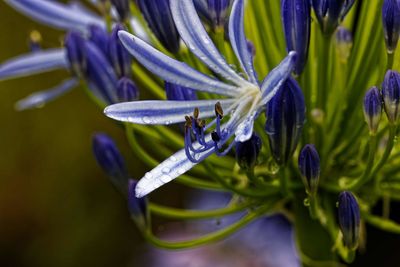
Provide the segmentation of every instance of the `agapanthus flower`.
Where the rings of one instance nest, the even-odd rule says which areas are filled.
[[[212,70],[226,80],[221,81],[201,73],[185,64],[163,54],[135,36],[125,31],[119,32],[120,39],[127,49],[141,64],[166,81],[200,91],[219,94],[228,98],[219,98],[208,100],[184,101],[142,101],[131,103],[123,103],[110,106],[105,109],[105,115],[118,120],[141,124],[159,124],[166,125],[187,122],[187,127],[185,137],[185,147],[167,159],[145,175],[137,184],[136,191],[138,197],[142,197],[164,184],[178,177],[212,154],[225,155],[236,141],[243,142],[252,137],[254,122],[269,101],[276,93],[292,71],[296,60],[296,52],[291,52],[259,85],[253,66],[253,56],[247,48],[247,40],[244,33],[244,0],[234,1],[229,22],[229,36],[231,44],[244,72],[246,73],[247,79],[236,73],[220,54],[205,30],[196,12],[193,1],[172,1],[170,6],[174,21],[182,39],[191,51]],[[222,124],[222,116],[215,111],[217,103],[225,114],[230,114],[229,118]],[[207,125],[198,121],[209,117],[216,117],[213,121]],[[236,136],[224,152],[223,145],[229,142],[232,136]],[[196,141],[192,142],[191,137],[191,130],[196,137]],[[214,134],[205,131],[214,126]]]

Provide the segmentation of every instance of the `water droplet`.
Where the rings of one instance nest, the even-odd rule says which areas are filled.
[[[163,173],[165,174],[169,174],[171,170],[170,168],[166,167],[165,166],[162,170]]]
[[[145,178],[150,179],[154,176],[149,172],[148,171],[145,175]]]
[[[309,198],[305,198],[303,202],[304,206],[308,207],[309,205],[310,207],[310,202]]]
[[[171,156],[170,159],[172,162],[176,162],[177,160],[175,156]]]
[[[167,183],[173,179],[168,175],[164,175],[163,176],[162,175],[160,179],[163,183]]]
[[[149,117],[145,116],[142,118],[143,123],[147,124],[151,123],[151,121]]]

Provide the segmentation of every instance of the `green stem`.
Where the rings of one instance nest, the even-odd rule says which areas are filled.
[[[263,215],[272,208],[273,202],[271,202],[262,206],[255,210],[250,212],[241,219],[227,227],[220,230],[203,236],[192,240],[177,242],[171,242],[162,240],[153,235],[153,233],[149,230],[144,232],[145,238],[152,244],[158,247],[166,249],[173,249],[171,250],[180,249],[185,249],[197,247],[203,245],[212,243],[221,240],[234,233],[238,230],[242,228],[254,220]]]
[[[365,169],[361,177],[357,179],[351,184],[348,187],[349,190],[357,190],[361,186],[367,182],[368,182],[371,177],[371,172],[377,148],[377,137],[374,135],[370,135],[369,146],[369,153],[367,163],[365,167]]]
[[[388,70],[392,69],[394,60],[395,53],[393,52],[394,53],[389,53],[388,51],[387,56],[387,61],[386,70]]]
[[[245,202],[243,203],[233,204],[222,208],[210,210],[189,210],[173,208],[153,203],[149,203],[149,210],[153,213],[167,218],[182,219],[206,219],[219,217],[227,215],[241,211],[248,208],[254,204],[251,202]]]

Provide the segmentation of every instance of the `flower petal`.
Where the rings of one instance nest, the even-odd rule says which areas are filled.
[[[185,115],[191,115],[196,107],[200,110],[199,117],[204,118],[215,116],[215,104],[219,101],[221,104],[223,109],[228,112],[232,109],[232,105],[235,101],[235,99],[229,99],[219,100],[215,100],[180,101],[139,101],[120,103],[109,106],[104,111],[108,117],[118,120],[141,124],[164,124],[166,125],[176,123],[180,123],[185,121]]]
[[[182,39],[193,53],[211,69],[225,78],[239,86],[244,87],[248,86],[248,82],[235,72],[227,63],[221,55],[206,32],[196,11],[192,0],[178,0],[170,2],[171,11],[177,28],[180,34]]]
[[[240,123],[235,132],[235,141],[238,142],[244,142],[250,139],[252,135],[253,131],[254,122],[257,117],[258,113],[257,111],[254,111],[250,113],[242,123]]]
[[[296,51],[291,51],[279,65],[272,70],[264,80],[262,83],[261,88],[262,97],[261,104],[264,105],[268,103],[270,99],[274,96],[279,89],[283,83],[291,74],[295,66],[297,55]]]
[[[230,85],[224,83],[210,77],[195,70],[184,63],[171,58],[165,55],[138,38],[124,31],[120,31],[118,34],[120,39],[129,52],[143,65],[152,72],[168,82],[201,91],[215,93],[228,96],[235,96],[241,92],[240,88]]]
[[[136,187],[136,197],[140,198],[148,194],[158,188],[174,179],[183,174],[192,168],[197,164],[190,161],[187,157],[184,149],[182,149],[161,163],[152,170],[146,173],[145,176],[140,179]],[[200,158],[206,157],[215,152],[211,149],[197,154]],[[207,134],[205,138],[207,142],[211,140],[211,134]],[[200,147],[199,143],[195,142],[192,146],[196,149]]]
[[[257,79],[253,64],[253,56],[250,50],[249,52],[247,41],[244,30],[244,0],[238,0],[233,3],[229,23],[229,34],[230,42],[235,53],[240,62],[242,68],[246,73],[252,83],[259,84]]]
[[[43,50],[30,53],[22,55],[7,61],[0,65],[0,80],[3,80],[17,77],[26,76],[38,73],[54,70],[54,69],[67,68],[68,64],[66,58],[66,53],[64,49],[51,49],[47,50]]]
[[[43,91],[36,92],[30,95],[25,98],[20,100],[16,103],[15,108],[20,111],[28,109],[37,108],[41,107],[47,103],[63,95],[72,89],[77,85],[79,80],[77,78],[74,78],[66,80],[57,86],[53,88]]]
[[[59,3],[55,1],[51,1],[43,0],[39,1],[27,0],[6,0],[6,4],[7,3],[22,13],[30,17],[35,20],[55,28],[69,30],[76,30],[86,32],[88,25],[95,24],[105,28],[105,25],[101,18],[97,18],[84,13],[85,12],[77,12],[75,7]]]

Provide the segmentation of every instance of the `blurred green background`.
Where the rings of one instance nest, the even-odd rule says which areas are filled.
[[[111,185],[94,160],[91,149],[91,137],[94,132],[101,131],[108,133],[114,138],[126,157],[133,177],[139,177],[144,172],[138,160],[131,155],[122,131],[91,102],[82,90],[78,89],[40,109],[21,112],[14,111],[14,102],[36,91],[50,88],[69,75],[65,72],[53,72],[24,78],[0,82],[0,118],[2,127],[0,134],[0,267],[85,266],[148,266],[139,262],[145,248],[138,231],[130,220],[124,201]],[[59,47],[64,34],[33,22],[18,13],[1,1],[0,6],[0,63],[12,57],[29,51],[28,40],[29,33],[34,29],[42,33],[44,47]],[[399,236],[381,232],[369,226],[367,253],[357,258],[357,262],[351,266],[399,266],[397,253],[400,243]],[[154,196],[161,199],[168,192],[161,189]],[[169,201],[176,202],[168,191]],[[400,208],[394,207],[395,213],[400,214]],[[169,186],[168,190],[174,190],[175,186]]]

